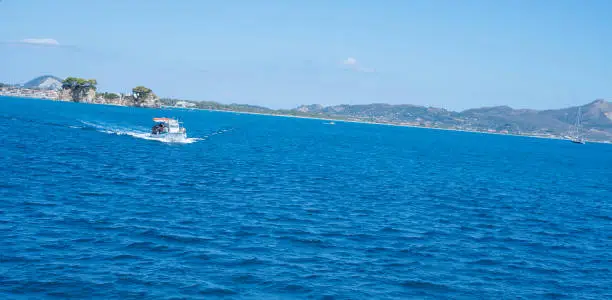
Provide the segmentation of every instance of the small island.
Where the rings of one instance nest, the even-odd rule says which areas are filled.
[[[4,83],[0,83],[0,96],[9,96],[47,99],[60,101],[127,106],[158,108],[162,106],[162,101],[150,88],[140,85],[133,88],[130,93],[99,92],[97,87],[98,83],[96,79],[88,79],[77,77],[69,77],[62,79],[52,76],[47,75],[38,77],[22,85],[13,85]]]
[[[57,100],[99,104],[142,107],[161,107],[161,100],[153,93],[151,89],[144,86],[138,86],[132,89],[132,95],[125,95],[121,93],[104,92],[100,93],[97,92],[97,81],[94,79],[87,79],[72,77],[68,77],[62,81],[62,85],[58,95]]]
[[[67,77],[63,82],[58,96],[59,100],[79,102],[84,102],[88,103],[93,102],[96,96],[96,89],[97,81],[94,79],[87,79],[72,77]]]

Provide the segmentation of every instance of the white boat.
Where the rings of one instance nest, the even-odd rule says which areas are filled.
[[[177,140],[186,139],[186,129],[179,124],[181,124],[178,120],[170,118],[153,118],[153,121],[158,123],[152,127],[151,135],[152,137],[168,139],[173,140]]]
[[[583,144],[587,143],[586,142],[584,138],[581,134],[581,107],[578,107],[578,110],[575,123],[570,130],[569,139],[572,143]]]

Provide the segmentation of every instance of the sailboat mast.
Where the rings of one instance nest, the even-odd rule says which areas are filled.
[[[578,107],[578,111],[576,121],[576,137],[579,138],[580,138],[580,134],[581,120],[581,107]]]
[[[569,132],[569,139],[574,143],[581,144],[585,144],[585,140],[584,139],[581,135],[581,108],[579,105],[577,112],[576,119],[574,124]]]

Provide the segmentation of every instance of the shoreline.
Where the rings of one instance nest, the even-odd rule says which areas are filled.
[[[276,117],[306,119],[350,123],[376,125],[413,128],[437,130],[461,132],[469,133],[508,136],[545,139],[554,140],[568,140],[562,137],[527,135],[493,132],[480,131],[460,129],[432,127],[404,124],[385,123],[360,120],[356,120],[336,119],[327,117],[289,115],[285,114],[278,114],[251,112],[242,111],[196,108],[190,108],[169,106],[161,106],[156,109],[169,109],[190,110],[231,113],[267,116]],[[46,101],[67,102],[78,103],[80,102],[65,101],[57,99],[28,97],[24,96],[0,95],[1,96],[10,98],[33,99]],[[120,107],[149,108],[155,109],[154,107],[145,107],[131,106],[103,103],[81,103],[84,104],[90,104],[111,106]],[[601,141],[585,140],[589,143],[606,144],[612,144],[612,141]]]
[[[299,116],[280,114],[275,114],[239,111],[192,108],[188,108],[165,106],[164,108],[170,109],[193,110],[198,110],[215,112],[219,112],[243,114],[257,115],[279,117],[305,119],[350,123],[363,124],[388,126],[401,127],[405,127],[423,129],[450,131],[470,133],[481,134],[488,134],[493,135],[508,136],[557,140],[570,140],[560,137],[553,137],[530,135],[509,134],[496,132],[475,131],[462,129],[458,129],[434,127],[430,127],[414,125],[402,124],[384,123],[364,121],[350,120],[337,119],[321,117]],[[612,142],[598,141],[587,140],[588,143],[607,144],[612,144]]]

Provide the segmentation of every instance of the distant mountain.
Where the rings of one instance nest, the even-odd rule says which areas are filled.
[[[35,89],[54,90],[61,88],[62,84],[62,79],[54,76],[47,75],[41,76],[33,79],[29,81],[22,85],[23,88]]]
[[[404,104],[400,105],[393,105],[381,103],[362,105],[344,105],[324,106],[317,104],[303,105],[291,110],[275,110],[258,106],[235,104],[225,104],[209,101],[185,101],[191,103],[194,107],[205,109],[299,116],[394,124],[476,131],[551,137],[564,137],[568,135],[571,127],[575,122],[579,106],[560,109],[550,110],[516,109],[506,106],[485,107],[465,110],[460,112],[451,111],[441,108]],[[581,106],[583,133],[587,139],[612,142],[612,103],[600,99]],[[173,106],[180,100],[172,99],[160,99],[166,105]]]
[[[304,113],[309,113],[313,112],[315,113],[319,113],[325,110],[325,107],[319,104],[315,104],[311,105],[304,105],[300,106],[294,110]]]
[[[516,109],[506,106],[485,107],[465,110],[460,112],[451,111],[441,108],[404,104],[398,105],[379,103],[363,105],[344,105],[324,106],[317,104],[303,105],[291,110],[275,110],[258,106],[239,104],[225,104],[209,101],[185,101],[197,108],[217,110],[299,116],[337,119],[344,120],[419,126],[473,131],[553,137],[561,138],[567,136],[576,119],[579,106],[560,109],[550,110]],[[612,103],[600,99],[581,106],[583,133],[588,140],[612,141]],[[160,99],[164,105],[175,106],[179,100],[173,99]]]
[[[318,105],[304,105],[297,108],[292,111],[313,115],[330,116],[340,116],[344,118],[367,121],[447,128],[519,134],[527,134],[556,136],[560,137],[566,135],[570,127],[575,121],[578,107],[572,107],[554,110],[513,109],[507,106],[485,107],[456,112],[439,108],[409,105],[369,104],[367,105],[339,105],[326,107]],[[597,100],[582,106],[582,123],[586,137],[595,140],[612,140],[612,103],[602,100]]]
[[[360,105],[340,105],[324,107],[320,105],[313,105],[301,106],[293,110],[307,113],[340,116],[347,117],[378,122],[389,122],[393,123],[410,122],[454,122],[458,115],[458,113],[439,108],[410,105],[406,104],[398,105],[393,105],[381,103],[374,104]]]

